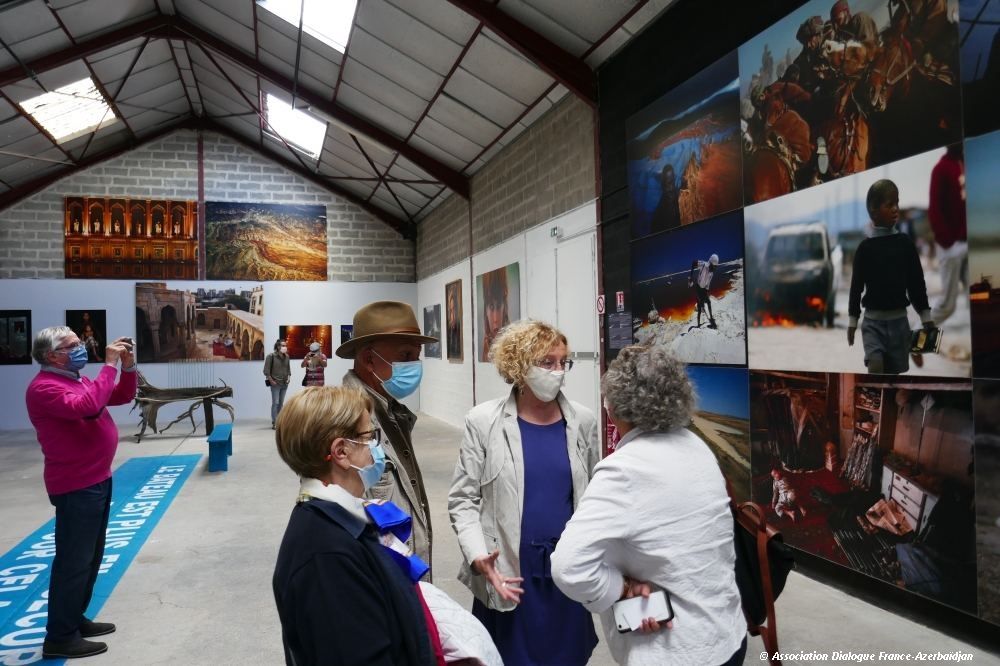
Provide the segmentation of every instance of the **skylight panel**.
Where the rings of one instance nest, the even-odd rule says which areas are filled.
[[[280,138],[314,158],[318,157],[322,148],[326,132],[326,124],[307,113],[294,109],[287,103],[271,94],[267,94],[265,106],[268,126],[266,130],[277,134]]]
[[[19,106],[50,134],[57,142],[62,143],[112,124],[118,120],[91,78],[87,77],[71,84],[21,102]]]
[[[275,0],[257,0],[258,5],[289,23],[297,30],[300,22],[300,12],[304,4],[303,30],[341,53],[345,53],[356,8],[356,0],[303,0]]]

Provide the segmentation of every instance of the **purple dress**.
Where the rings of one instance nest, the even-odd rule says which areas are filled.
[[[567,446],[565,420],[543,426],[532,424],[518,418],[524,463],[524,493],[519,554],[524,593],[517,608],[507,613],[489,609],[478,600],[474,601],[472,612],[487,628],[505,663],[520,666],[585,666],[597,642],[591,614],[582,605],[567,598],[555,585],[551,576],[549,558],[573,511],[573,489]]]

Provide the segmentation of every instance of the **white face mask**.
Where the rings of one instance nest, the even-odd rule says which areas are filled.
[[[526,385],[538,399],[544,402],[549,402],[553,400],[557,397],[563,386],[565,378],[565,371],[548,371],[534,365],[529,371],[525,378]]]

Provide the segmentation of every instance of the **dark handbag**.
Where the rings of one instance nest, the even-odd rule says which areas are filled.
[[[301,386],[302,385],[303,387],[307,386],[307,375],[304,375]]]
[[[736,503],[730,492],[730,505],[734,523],[735,575],[741,598],[742,606],[750,634],[761,636],[768,653],[775,654],[778,650],[774,603],[784,588],[789,573],[794,567],[794,558],[792,548],[784,543],[781,533],[775,528],[767,524],[765,513],[759,504],[751,502]],[[772,664],[781,664],[776,660],[770,660]]]
[[[265,380],[265,386],[270,387],[271,385],[271,384],[270,380],[266,379]]]

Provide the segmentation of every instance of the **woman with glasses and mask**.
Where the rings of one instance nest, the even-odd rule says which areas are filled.
[[[386,466],[380,431],[371,425],[372,400],[360,390],[342,387],[309,387],[292,397],[277,418],[276,439],[279,456],[300,478],[298,497],[280,547],[272,583],[282,630],[286,664],[300,666],[329,664],[394,666],[437,663],[417,583],[427,567],[404,546],[410,518],[392,504],[365,503],[361,496],[379,480]]]
[[[55,552],[49,588],[46,634],[42,650],[44,658],[77,658],[99,654],[108,650],[105,643],[87,639],[115,632],[115,624],[92,621],[83,615],[89,604],[103,556],[112,491],[111,466],[119,441],[118,429],[106,407],[127,404],[136,396],[137,379],[131,339],[119,338],[106,347],[103,365],[93,380],[79,373],[89,361],[86,346],[70,328],[60,326],[45,328],[37,334],[32,347],[32,356],[41,366],[41,370],[29,385],[26,394],[27,411],[44,454],[44,481],[50,502],[55,508]]]
[[[459,577],[474,593],[473,612],[488,629],[505,663],[526,666],[534,664],[586,665],[597,640],[589,612],[554,587],[548,560],[600,457],[598,424],[591,410],[566,398],[561,392],[566,372],[572,368],[566,335],[544,322],[524,320],[505,327],[490,348],[490,359],[511,389],[510,395],[475,406],[466,416],[466,429],[449,494],[449,512],[465,561]]]

